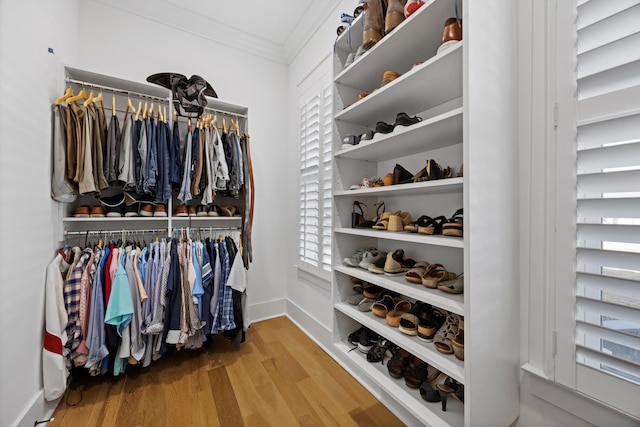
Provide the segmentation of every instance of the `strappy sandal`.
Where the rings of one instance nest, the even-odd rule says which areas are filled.
[[[422,384],[427,379],[428,375],[428,364],[417,357],[413,356],[410,361],[405,371],[404,379],[407,387],[414,388],[419,388]]]
[[[436,264],[432,264],[425,273],[422,278],[422,283],[425,287],[433,289],[437,288],[439,282],[445,281],[452,280],[456,278],[456,274],[448,271],[446,269],[442,264],[438,263]]]
[[[379,220],[372,227],[373,229],[382,230],[387,230],[389,222],[389,220],[392,214],[391,212],[383,212]]]
[[[451,341],[456,335],[458,333],[459,315],[452,313],[448,313],[445,322],[441,328],[439,329],[434,338],[434,345],[439,352],[446,354],[453,354],[453,347]]]
[[[411,302],[405,299],[401,299],[394,305],[393,310],[389,311],[386,316],[386,322],[389,326],[394,327],[399,327],[400,321],[402,315],[410,311],[412,306]]]
[[[381,337],[378,343],[373,346],[367,353],[366,358],[368,362],[373,363],[381,362],[381,364],[384,364],[384,358],[388,350],[395,345],[388,340]]]
[[[386,318],[389,311],[393,310],[395,303],[393,299],[390,295],[385,295],[379,299],[375,301],[373,305],[371,310],[373,314],[379,317]]]
[[[418,230],[420,226],[425,227],[429,224],[429,222],[434,220],[432,218],[426,215],[421,215],[418,219],[411,223],[407,225],[405,225],[404,229],[405,231],[414,232],[418,232]]]
[[[402,348],[398,347],[393,354],[392,358],[390,360],[387,364],[387,369],[390,376],[394,378],[402,378],[405,374],[409,361],[412,356],[410,353]]]
[[[443,224],[447,221],[447,218],[443,216],[439,216],[429,220],[418,226],[418,234],[435,235],[441,233]]]
[[[441,281],[437,287],[438,289],[451,294],[462,294],[464,289],[464,278],[462,273],[455,278],[451,280]]]
[[[447,220],[447,222],[442,225],[442,234],[448,236],[463,237],[463,209],[461,208],[456,211],[452,217]]]
[[[376,209],[376,217],[372,220],[366,220],[361,223],[356,225],[356,228],[373,228],[373,227],[381,218],[382,214],[383,214],[385,209],[385,205],[383,201],[381,201],[373,205]]]
[[[427,261],[420,261],[415,264],[410,270],[405,273],[405,279],[409,282],[418,284],[422,284],[422,278],[425,272],[426,272],[430,265]]]

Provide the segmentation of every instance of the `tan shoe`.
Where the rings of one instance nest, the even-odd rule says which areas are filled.
[[[389,34],[392,30],[405,20],[404,10],[407,0],[389,0],[385,20],[385,34]]]
[[[376,43],[381,40],[384,34],[384,23],[386,12],[387,0],[369,0],[364,4],[365,16],[365,20],[363,30],[363,48],[366,50],[370,49]]]

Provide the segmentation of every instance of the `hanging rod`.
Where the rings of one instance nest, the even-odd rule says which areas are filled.
[[[224,115],[238,117],[247,119],[247,115],[238,113],[231,112],[211,107],[205,106],[204,109],[205,110],[211,111],[223,114]]]
[[[137,92],[114,88],[93,83],[78,80],[67,77],[66,82],[71,84],[75,84],[92,88],[99,89],[116,94],[129,95],[133,95],[142,98],[154,99],[164,103],[169,103],[169,98],[163,98],[152,95],[145,94]]]
[[[140,233],[138,234],[149,233],[156,233],[160,232],[164,233],[168,233],[168,229],[164,228],[162,229],[135,229],[113,230],[94,230],[74,231],[64,230],[64,235],[87,235],[94,234],[98,235],[103,234],[122,234],[123,232],[126,234],[132,234]]]

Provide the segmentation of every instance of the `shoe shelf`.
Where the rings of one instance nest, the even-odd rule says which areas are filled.
[[[365,90],[369,90],[380,85],[381,77],[385,71],[392,70],[402,74],[409,71],[416,62],[424,62],[435,55],[441,39],[443,24],[453,11],[451,2],[447,0],[429,0],[409,18],[404,21],[389,34],[385,36],[351,65],[335,76],[335,81],[341,85],[356,87],[360,87]],[[335,46],[339,49],[355,51],[362,42],[363,19],[352,22],[352,46],[350,50],[347,41],[346,34],[342,34]],[[353,33],[359,33],[358,44],[353,38]]]
[[[392,132],[388,134],[375,134],[371,141],[362,141],[357,145],[344,149],[340,149],[335,153],[335,157],[362,160],[381,161],[396,158],[399,150],[408,155],[414,154],[462,143],[463,139],[463,123],[462,106],[407,127],[399,126]],[[375,129],[375,122],[371,126]]]
[[[463,238],[439,235],[427,235],[416,233],[400,231],[401,232],[393,232],[381,230],[350,228],[335,228],[334,232],[338,234],[377,238],[378,239],[386,239],[401,242],[426,244],[436,246],[456,248],[464,249],[464,242]]]
[[[462,93],[462,61],[463,43],[458,45],[442,53],[415,67],[391,82],[360,100],[351,105],[335,114],[334,119],[338,122],[342,121],[372,126],[378,121],[393,122],[397,113],[402,112],[412,115],[425,111],[461,97]],[[344,83],[336,80],[336,86],[339,90]],[[372,90],[361,86],[358,90]],[[380,80],[382,73],[378,76]]]
[[[91,217],[87,218],[67,217],[62,220],[65,231],[79,232],[90,231],[119,231],[124,230],[163,229],[168,229],[169,222],[167,217]]]
[[[180,227],[188,226],[190,223],[194,227],[209,226],[210,223],[212,227],[239,227],[241,224],[241,217],[235,217],[209,216],[205,217],[203,216],[179,217],[173,216],[171,219],[173,224]]]
[[[465,307],[463,294],[451,294],[435,289],[426,288],[425,286],[411,283],[405,280],[404,276],[394,277],[389,277],[382,274],[375,274],[358,267],[335,266],[334,270],[351,277],[356,277],[364,281],[380,286],[384,288],[398,293],[407,297],[421,301],[454,313],[463,316]]]
[[[334,196],[339,197],[396,196],[418,196],[436,194],[461,193],[463,190],[463,178],[450,178],[444,179],[407,184],[403,184],[379,187],[367,188],[352,190],[337,191],[333,193]]]
[[[348,360],[352,366],[366,375],[378,386],[386,390],[391,394],[395,396],[397,401],[409,412],[426,426],[440,427],[449,426],[464,426],[464,404],[451,396],[447,402],[447,411],[441,411],[441,402],[428,402],[422,399],[418,389],[412,389],[406,386],[402,378],[396,379],[388,375],[386,364],[389,359],[385,358],[385,364],[367,362],[365,355],[356,350],[351,351],[354,347],[347,341],[342,341],[335,344],[336,350]]]
[[[385,337],[395,344],[406,350],[417,357],[460,382],[464,384],[464,362],[457,359],[453,354],[449,355],[441,353],[437,350],[432,342],[423,342],[418,340],[416,336],[410,336],[401,332],[399,329],[387,325],[385,318],[378,317],[369,312],[362,312],[353,306],[346,303],[341,302],[334,305],[335,309],[364,326]]]

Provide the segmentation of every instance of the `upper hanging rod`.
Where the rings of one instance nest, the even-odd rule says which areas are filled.
[[[74,79],[67,77],[66,82],[70,84],[75,84],[92,88],[99,89],[109,92],[125,95],[132,95],[143,98],[154,99],[163,102],[169,102],[169,98],[163,98],[155,96],[127,90],[115,88],[97,84]],[[247,115],[206,106],[204,109],[230,116],[238,117],[247,119]]]
[[[71,84],[75,84],[92,88],[99,89],[116,94],[129,95],[133,95],[142,98],[154,99],[164,103],[168,103],[169,99],[141,93],[110,87],[88,82],[78,80],[67,77],[66,82]]]

